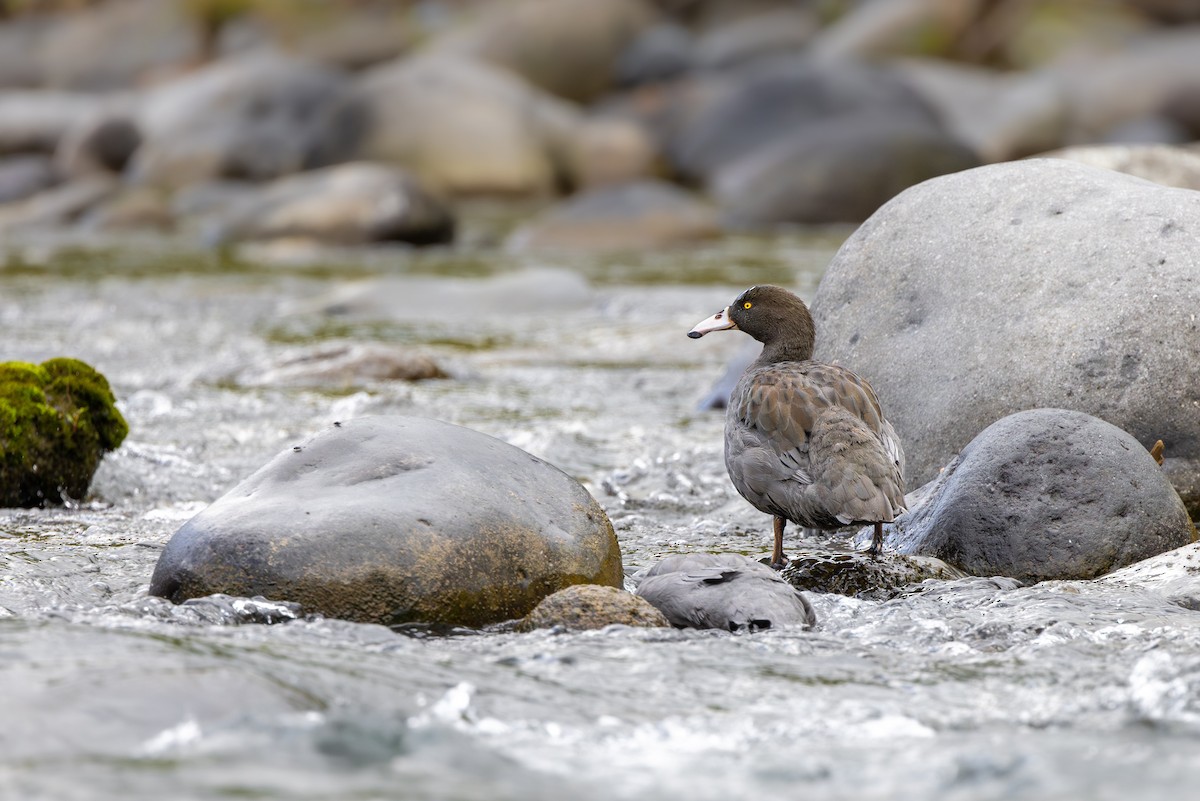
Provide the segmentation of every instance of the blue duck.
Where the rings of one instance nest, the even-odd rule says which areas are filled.
[[[696,339],[716,330],[741,330],[763,343],[762,353],[746,370],[731,393],[726,413],[724,452],[727,471],[737,491],[756,508],[774,517],[774,546],[771,565],[778,569],[786,564],[782,543],[786,522],[819,529],[833,529],[852,524],[875,524],[870,554],[878,556],[882,547],[882,525],[904,510],[903,451],[892,425],[884,418],[880,403],[869,383],[847,368],[812,360],[816,329],[806,304],[794,294],[777,286],[755,286],[744,291],[726,308],[696,325],[687,335]]]
[[[816,617],[810,605],[800,592],[766,565],[739,554],[718,554],[696,553],[667,556],[644,574],[634,593],[659,609],[673,626],[684,628],[717,628],[732,631],[754,631],[792,625],[815,626]]]

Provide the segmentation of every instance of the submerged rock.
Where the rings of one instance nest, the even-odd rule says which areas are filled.
[[[644,599],[617,587],[588,584],[579,584],[560,590],[544,598],[521,622],[518,628],[524,632],[540,628],[561,627],[569,631],[579,631],[597,629],[616,624],[638,627],[665,627],[670,624],[660,611]]]
[[[814,626],[817,620],[811,606],[799,591],[785,581],[770,567],[739,554],[714,554],[697,553],[668,556],[643,573],[635,592],[662,612],[671,625],[681,628],[715,628],[730,631],[754,631],[793,625]]]
[[[243,386],[294,386],[344,390],[384,381],[415,381],[448,378],[448,374],[428,355],[413,352],[407,348],[368,343],[334,345],[301,351],[268,368],[244,371],[233,377],[234,381]]]
[[[884,600],[900,595],[909,588],[926,580],[952,580],[965,576],[963,572],[934,557],[898,554],[886,551],[880,557],[873,557],[864,552],[803,547],[792,550],[789,555],[790,560],[779,575],[797,589],[879,600]]]
[[[939,557],[972,575],[1003,575],[1027,582],[1055,579],[1091,579],[1194,541],[1195,530],[1182,503],[1152,455],[1129,434],[1093,416],[1061,409],[1037,409],[1013,414],[987,427],[947,466],[937,480],[914,495],[909,512],[887,527],[886,543],[902,553]]]
[[[1013,412],[1042,406],[1073,409],[1099,417],[1131,433],[1145,448],[1162,438],[1166,447],[1166,472],[1194,515],[1200,515],[1200,405],[1194,402],[1194,367],[1200,363],[1200,282],[1196,281],[1194,238],[1187,233],[1200,228],[1200,193],[1165,187],[1122,174],[1057,159],[1036,159],[984,167],[933,179],[908,190],[879,210],[847,240],[826,270],[811,306],[818,333],[816,358],[845,364],[869,379],[905,446],[908,486],[924,484],[983,428]]]
[[[588,583],[621,586],[621,556],[610,522],[586,490],[566,474],[523,451],[475,431],[430,419],[397,417],[365,417],[338,424],[285,451],[179,529],[165,547],[151,579],[150,592],[176,602],[217,593],[267,597],[301,603],[303,610],[356,621],[395,625],[412,622],[476,627],[522,617],[547,595],[572,584]]]
[[[1200,543],[1194,543],[1175,549],[1115,571],[1097,580],[1104,583],[1140,587],[1160,594],[1176,605],[1200,612]]]
[[[119,447],[129,429],[117,407],[107,380],[87,364],[71,358],[55,358],[38,365],[21,362],[0,362],[0,506],[32,507],[61,504],[68,500],[84,498],[103,454]]]

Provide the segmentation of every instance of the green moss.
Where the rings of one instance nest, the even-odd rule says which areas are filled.
[[[85,496],[95,470],[104,453],[118,447],[128,433],[127,424],[115,406],[115,398],[105,378],[82,361],[58,357],[37,365],[21,362],[0,363],[0,506],[39,506],[62,503],[65,497],[80,499]]]

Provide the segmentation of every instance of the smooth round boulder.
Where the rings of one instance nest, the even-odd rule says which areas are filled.
[[[612,625],[624,625],[636,627],[668,627],[669,623],[662,613],[643,598],[616,587],[587,584],[571,586],[547,596],[520,622],[518,629],[524,631],[555,627],[571,631],[593,630]]]
[[[1001,575],[1028,582],[1056,579],[1090,579],[1192,542],[1196,533],[1184,506],[1154,457],[1129,434],[1102,420],[1080,412],[1060,409],[1033,409],[1008,416],[985,428],[910,505],[910,510],[889,527],[885,543],[903,554],[934,556],[976,576]]]
[[[1160,186],[1131,176],[1059,159],[1035,159],[982,167],[933,179],[906,190],[879,210],[849,237],[827,268],[811,305],[817,331],[816,358],[846,365],[870,381],[905,447],[908,487],[921,486],[990,423],[1022,409],[1049,407],[1073,409],[1097,416],[1131,433],[1146,449],[1162,438],[1166,451],[1165,470],[1194,516],[1200,514],[1200,402],[1196,401],[1194,373],[1200,361],[1200,281],[1196,281],[1194,230],[1200,230],[1200,192]]]
[[[576,583],[622,586],[621,556],[611,524],[596,502],[579,483],[548,463],[492,437],[438,420],[410,417],[363,417],[333,425],[282,453],[180,528],[166,545],[151,579],[150,593],[176,602],[217,593],[299,602],[305,611],[355,621],[393,625],[423,623],[476,627],[523,617],[549,594]]]
[[[668,556],[641,574],[635,593],[657,608],[673,626],[680,628],[715,628],[733,632],[756,631],[795,625],[810,627],[816,625],[816,616],[810,604],[799,591],[785,581],[770,567],[740,554],[719,554],[694,553]]]

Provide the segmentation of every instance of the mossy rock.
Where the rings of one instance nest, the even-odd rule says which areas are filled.
[[[902,555],[887,551],[879,557],[873,557],[862,551],[851,551],[811,547],[792,551],[788,565],[781,571],[782,578],[796,588],[807,591],[830,593],[881,601],[897,596],[911,586],[929,579],[951,580],[963,577],[964,573],[940,560],[929,556]]]
[[[106,379],[84,362],[68,358],[55,358],[38,365],[22,362],[0,362],[0,507],[31,507],[61,504],[67,499],[81,499],[86,495],[93,475],[104,453],[118,448],[128,432],[128,425],[116,407],[114,396]]]

